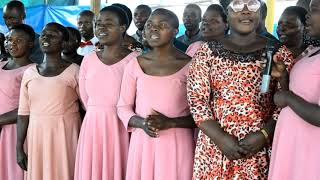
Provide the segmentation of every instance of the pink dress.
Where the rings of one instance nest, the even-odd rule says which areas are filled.
[[[128,130],[132,132],[129,151],[126,180],[190,180],[192,176],[192,172],[194,152],[194,148],[193,133],[192,129],[180,128],[176,128],[160,131],[158,138],[151,138],[141,129],[128,128],[128,123],[131,117],[135,115],[145,117],[150,114],[152,108],[170,118],[177,117],[186,116],[190,114],[187,98],[186,85],[188,69],[189,64],[174,74],[166,76],[153,76],[145,74],[142,70],[137,60],[129,63],[125,70],[124,76],[122,82],[120,98],[118,104],[118,113],[120,118]]]
[[[198,41],[193,43],[188,47],[187,51],[186,49],[186,54],[190,56],[191,57],[193,57],[198,50],[204,42],[202,41]]]
[[[0,133],[0,179],[7,180],[23,180],[23,171],[16,162],[16,124],[11,124],[9,125],[5,125],[1,127],[2,129]],[[0,81],[2,85],[0,87],[0,115],[11,111],[18,108],[19,100],[20,87],[22,78],[24,71],[31,65],[24,66],[16,69],[10,70],[4,70],[3,68],[7,63],[7,61],[3,62],[0,62]]]
[[[79,65],[72,64],[60,74],[53,77],[45,77],[39,74],[35,65],[26,70],[23,77],[21,85],[20,98],[18,115],[30,115],[28,130],[28,159],[27,180],[72,180],[74,176],[74,168],[78,136],[80,128],[80,120],[78,100],[78,79]]]
[[[125,66],[126,66],[128,62],[134,60],[138,54],[137,52],[133,52],[117,63],[112,65],[105,65],[97,56],[95,52],[84,57],[80,71],[80,90],[81,98],[87,110],[81,129],[79,143],[77,151],[76,168],[75,180],[123,180],[125,176],[128,149],[129,145],[129,136],[117,115],[116,105],[119,97],[121,82]]]
[[[319,163],[320,161],[320,146],[319,142],[320,136],[320,128],[310,124],[297,115],[290,107],[285,107],[281,112],[277,124],[274,136],[269,175],[269,180],[320,180],[320,174]],[[320,54],[312,57],[305,57],[297,62],[293,67],[290,73],[290,82],[289,86],[290,90],[307,101],[314,104],[320,105]],[[312,52],[308,54],[309,56]]]

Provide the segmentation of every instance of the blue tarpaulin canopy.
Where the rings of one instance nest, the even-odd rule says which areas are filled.
[[[77,15],[83,10],[88,10],[91,8],[88,6],[53,6],[39,5],[37,6],[31,7],[27,7],[26,10],[26,16],[25,23],[33,27],[36,32],[40,33],[44,25],[50,22],[56,22],[66,26],[76,27],[76,25]],[[3,13],[3,9],[0,9],[0,32],[4,33],[7,32],[7,29],[4,22],[3,17],[2,19]]]
[[[48,5],[61,6],[78,5],[78,0],[19,0],[24,3],[25,7],[28,7],[40,5]],[[2,8],[11,0],[1,0],[0,3],[0,7]]]

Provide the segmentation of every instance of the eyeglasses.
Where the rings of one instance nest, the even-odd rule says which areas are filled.
[[[256,0],[250,0],[246,2],[243,1],[245,0],[233,0],[229,5],[229,6],[234,12],[238,12],[243,11],[243,10],[245,6],[246,5],[249,11],[253,12],[257,12],[260,9],[261,5],[260,1]]]

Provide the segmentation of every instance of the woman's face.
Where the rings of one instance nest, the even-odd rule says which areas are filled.
[[[240,34],[249,34],[256,31],[256,29],[259,23],[260,15],[260,9],[261,5],[260,1],[256,0],[232,0],[228,7],[228,22],[231,30]]]
[[[157,14],[155,14],[150,16],[150,17],[147,21],[145,27],[145,37],[148,43],[151,47],[158,47],[166,45],[172,42],[178,31],[178,30],[173,28],[166,16],[161,15]]]
[[[7,40],[8,46],[8,50],[11,56],[17,58],[22,57],[28,52],[31,47],[32,42],[30,42],[29,35],[28,35],[24,32],[20,30],[11,30],[8,35]]]
[[[204,14],[202,20],[201,26],[200,28],[202,35],[203,39],[207,41],[223,36],[224,36],[225,33],[227,29],[227,23],[224,22],[222,17],[220,13],[218,11],[212,10],[207,10]]]
[[[47,25],[42,31],[40,35],[39,40],[41,50],[45,53],[48,53],[62,51],[64,42],[62,33],[53,25]]]
[[[95,24],[95,34],[97,38],[98,38],[101,45],[111,45],[117,43],[123,35],[123,32],[124,34],[126,28],[125,25],[120,25],[119,18],[116,14],[109,11],[104,11],[106,12],[101,12],[97,17]]]
[[[77,36],[70,31],[69,32],[69,40],[67,44],[67,45],[63,51],[65,53],[71,53],[76,52],[80,45],[80,43],[77,38]]]
[[[277,32],[280,42],[288,47],[293,46],[303,38],[303,36],[304,26],[300,20],[297,15],[291,14],[285,13],[287,14],[282,14],[282,15],[278,23]]]
[[[310,36],[316,39],[320,39],[320,4],[320,0],[312,0],[310,4],[310,15],[308,15],[306,29],[306,31],[309,35]]]

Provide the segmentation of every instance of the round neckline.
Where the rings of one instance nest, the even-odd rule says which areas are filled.
[[[107,67],[117,66],[116,65],[121,63],[126,59],[132,56],[135,52],[136,51],[134,51],[130,53],[123,58],[119,61],[115,63],[110,65],[103,63],[97,54],[97,52],[94,52],[94,54],[97,58],[97,61],[100,61],[98,62]]]
[[[158,78],[168,78],[173,77],[181,72],[187,67],[190,65],[191,61],[190,61],[177,71],[175,73],[167,75],[162,76],[150,75],[144,72],[142,68],[139,63],[137,58],[135,58],[136,65],[137,65],[140,72],[144,75],[149,77]]]
[[[263,47],[260,49],[254,50],[256,51],[246,52],[239,52],[229,49],[224,46],[224,43],[223,45],[220,41],[216,41],[217,40],[213,41],[210,42],[212,42],[216,45],[217,45],[224,50],[230,52],[231,54],[238,55],[243,55],[243,56],[252,54],[256,54],[260,52],[265,50],[265,47]]]
[[[74,64],[72,63],[67,67],[60,73],[54,76],[44,76],[40,74],[39,70],[37,65],[35,65],[35,69],[38,75],[45,78],[53,78],[58,77],[65,73],[66,70],[67,72],[67,69],[72,68],[70,67]]]
[[[20,69],[25,68],[29,66],[34,64],[35,63],[31,63],[17,68],[13,69],[2,69],[10,62],[4,62],[4,63],[3,67],[2,65],[0,69],[3,71],[13,71],[22,70]]]

